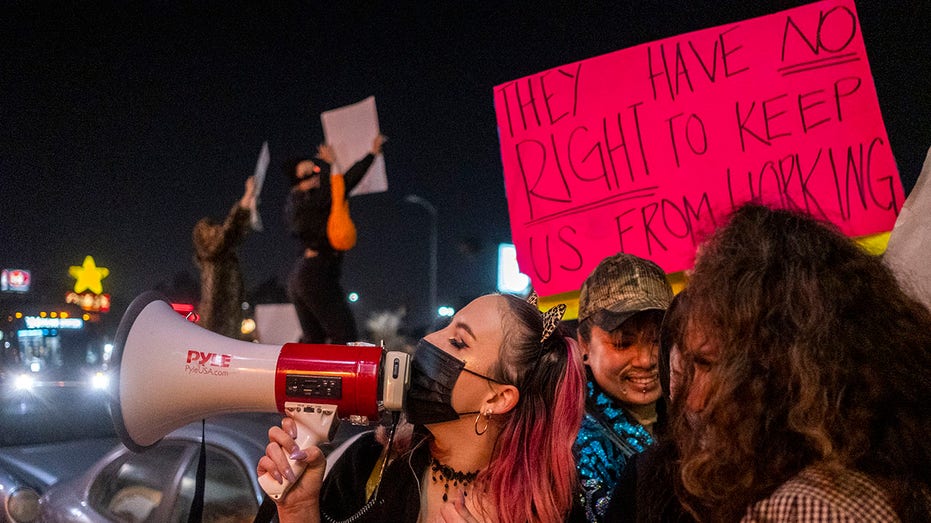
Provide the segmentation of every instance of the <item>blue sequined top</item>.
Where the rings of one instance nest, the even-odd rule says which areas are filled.
[[[615,400],[594,383],[590,375],[587,385],[586,412],[574,446],[581,489],[578,501],[584,509],[586,518],[589,522],[603,521],[614,488],[630,457],[640,452],[653,443],[653,439],[648,431],[625,412]]]

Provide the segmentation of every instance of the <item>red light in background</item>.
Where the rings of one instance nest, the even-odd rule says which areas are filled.
[[[82,310],[90,312],[109,312],[111,304],[111,299],[109,294],[96,294],[89,292],[77,293],[73,291],[69,291],[66,295],[65,302],[71,304],[78,305]]]
[[[31,274],[29,270],[13,269],[3,269],[0,273],[0,290],[4,291],[21,292],[28,292],[31,284]]]
[[[195,312],[193,304],[179,303],[171,303],[171,308],[180,314],[193,323],[199,322],[199,315]]]

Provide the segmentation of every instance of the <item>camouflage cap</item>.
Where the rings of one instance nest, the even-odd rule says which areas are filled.
[[[666,310],[674,295],[663,270],[653,262],[627,253],[619,253],[603,259],[585,281],[580,289],[578,320],[582,322],[603,310],[619,314],[618,326],[635,313],[647,310]]]

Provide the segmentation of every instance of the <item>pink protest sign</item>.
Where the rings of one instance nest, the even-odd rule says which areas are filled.
[[[753,198],[777,207],[800,209],[835,223],[850,237],[890,231],[905,198],[881,115],[854,4],[851,0],[828,0],[750,20],[673,37],[569,64],[497,86],[494,95],[512,234],[521,271],[529,275],[541,297],[575,290],[602,258],[622,250],[653,260],[671,274],[691,267],[697,243],[736,206]]]

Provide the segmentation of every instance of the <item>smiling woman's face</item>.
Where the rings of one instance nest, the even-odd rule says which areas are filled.
[[[631,317],[610,333],[593,324],[589,341],[582,346],[582,352],[588,356],[586,363],[589,367],[595,380],[602,389],[623,404],[633,406],[644,406],[656,403],[662,392],[658,376],[658,355],[659,327],[662,315],[656,311],[644,311]]]

